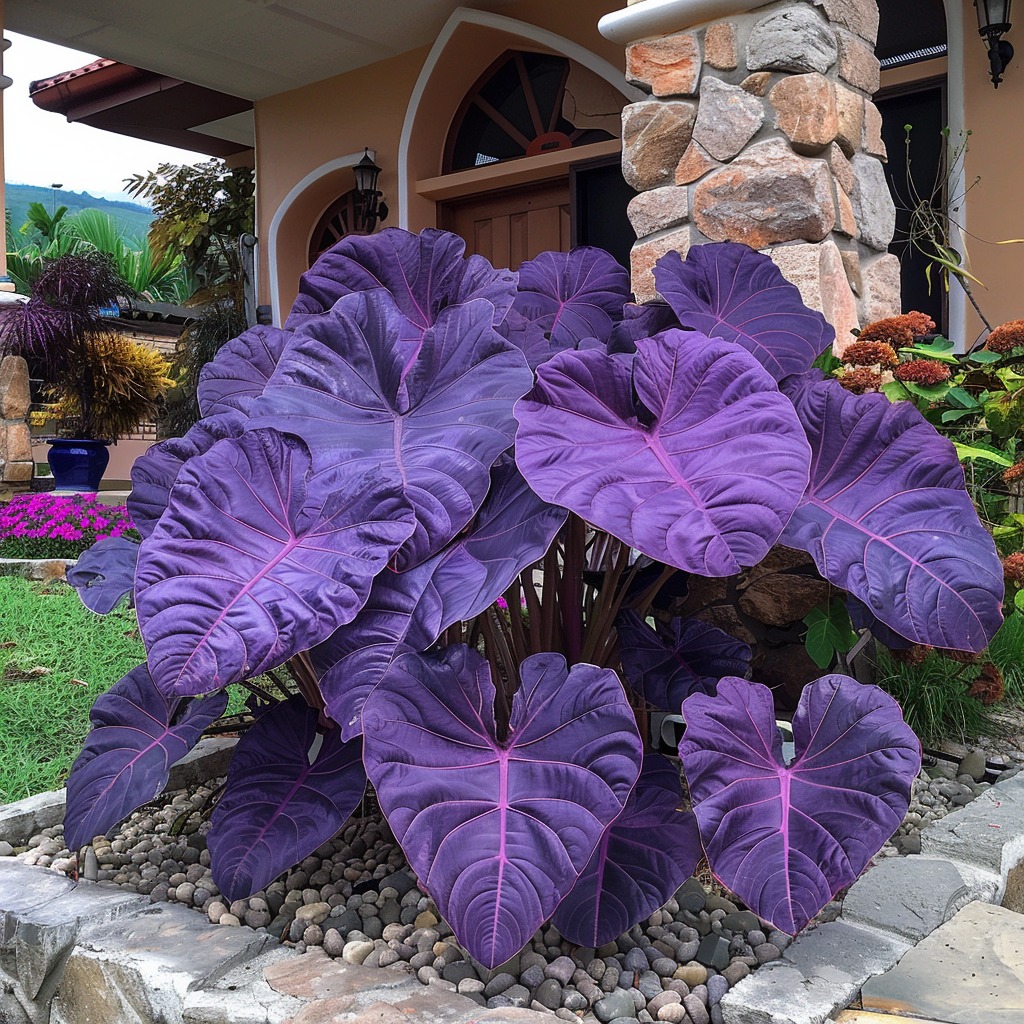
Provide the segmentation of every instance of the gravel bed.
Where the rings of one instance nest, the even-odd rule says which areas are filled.
[[[138,811],[119,829],[87,850],[80,869],[83,877],[106,881],[149,896],[153,902],[168,901],[191,907],[221,927],[248,927],[268,932],[301,952],[312,945],[349,963],[413,971],[422,983],[460,992],[484,1007],[532,1007],[571,1021],[596,1020],[610,1024],[663,1021],[685,1024],[723,1024],[719,1002],[726,991],[761,964],[780,958],[791,939],[723,896],[690,878],[663,908],[619,938],[596,950],[571,946],[552,925],[539,931],[526,949],[493,971],[472,962],[417,883],[384,820],[374,812],[362,816],[287,874],[247,900],[225,901],[210,874],[206,835],[209,826],[200,816],[220,780],[191,792],[166,793],[167,804]],[[999,753],[961,750],[927,765],[915,783],[908,816],[878,858],[920,852],[920,830],[980,794],[1002,773],[1016,773],[1024,762],[1024,753],[1008,746]],[[0,854],[71,874],[77,863],[65,846],[60,825],[32,837],[22,849],[0,842]],[[838,902],[823,910],[820,921],[837,916]]]

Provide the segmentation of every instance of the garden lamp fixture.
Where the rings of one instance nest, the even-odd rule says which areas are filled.
[[[1014,50],[1011,44],[1001,37],[1011,29],[1010,16],[1011,0],[974,0],[978,16],[980,34],[986,42],[989,52],[991,75],[994,86],[998,89],[1003,73],[1013,58]]]
[[[353,168],[355,179],[355,190],[354,233],[369,234],[374,231],[378,223],[385,221],[388,215],[388,207],[382,200],[382,193],[376,188],[381,169],[374,161],[366,148],[362,158]]]

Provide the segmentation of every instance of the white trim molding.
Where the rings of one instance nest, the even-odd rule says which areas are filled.
[[[400,138],[398,162],[399,226],[407,229],[409,225],[409,201],[413,185],[410,179],[409,156],[412,135],[424,94],[449,44],[460,27],[465,24],[480,26],[533,42],[567,57],[592,71],[619,91],[627,102],[634,102],[646,97],[644,93],[625,82],[623,71],[579,44],[548,30],[502,15],[460,7],[453,12],[439,34],[425,61],[412,92],[406,113]]]
[[[944,0],[946,15],[947,49],[947,115],[951,146],[957,146],[966,127],[965,122],[964,28],[963,21],[964,16],[962,0]],[[961,338],[969,349],[974,340],[966,338],[967,314],[966,296],[962,288],[954,286],[950,288],[948,295],[949,334],[954,338]],[[966,190],[965,170],[962,162],[957,171],[956,178],[948,183],[950,196],[963,196]],[[962,200],[959,209],[949,211],[966,232],[968,226],[969,204]]]
[[[642,0],[625,8],[608,14],[601,18],[598,25],[599,30],[608,40],[624,45],[646,38],[674,33],[708,22],[754,10],[776,0]]]
[[[276,210],[270,222],[268,230],[267,255],[273,323],[278,327],[282,324],[279,271],[277,263],[280,228],[287,213],[298,198],[314,183],[327,175],[346,168],[351,169],[363,156],[363,152],[355,152],[328,161],[308,173],[292,187]],[[370,149],[370,155],[375,159],[376,153]]]

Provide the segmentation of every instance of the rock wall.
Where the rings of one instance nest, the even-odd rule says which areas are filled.
[[[29,427],[27,417],[30,401],[28,367],[23,357],[7,356],[0,361],[0,483],[26,486],[32,479],[34,468]]]
[[[705,241],[741,241],[769,253],[811,306],[820,309],[837,329],[837,348],[851,341],[850,331],[868,321],[899,312],[899,262],[886,251],[895,229],[895,209],[884,175],[881,118],[871,98],[879,83],[879,64],[874,52],[879,16],[875,0],[786,0],[700,27],[631,43],[626,51],[627,79],[651,95],[623,110],[623,173],[639,193],[628,210],[638,240],[632,252],[633,283],[639,302],[657,298],[652,269],[660,255]]]

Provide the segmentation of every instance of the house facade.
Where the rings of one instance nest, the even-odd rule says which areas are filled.
[[[923,202],[949,216],[944,243],[961,252],[965,228],[975,299],[992,325],[1022,315],[1016,287],[1024,268],[1024,247],[994,243],[1024,235],[1024,212],[1019,201],[1016,121],[1024,107],[1024,70],[1013,60],[996,90],[972,0],[638,0],[618,10],[616,0],[509,0],[399,3],[219,0],[175,4],[102,0],[70,13],[62,0],[5,0],[7,28],[105,55],[106,61],[33,86],[36,103],[71,118],[256,164],[258,180],[259,298],[276,323],[286,315],[300,275],[322,248],[351,229],[353,168],[367,149],[381,170],[378,186],[389,208],[385,226],[451,228],[497,264],[514,266],[537,251],[587,242],[606,246],[632,265],[638,298],[654,295],[649,266],[660,252],[710,238],[741,238],[770,252],[811,302],[825,309],[844,337],[867,318],[896,311],[907,296],[928,307],[954,340],[970,344],[984,325],[955,281],[947,296],[934,266],[929,295],[926,256],[911,257],[912,210]],[[947,128],[953,146],[969,130],[968,151],[934,183]],[[913,189],[908,189],[903,126],[913,122]]]

